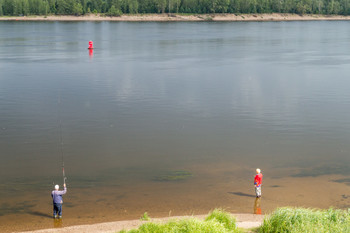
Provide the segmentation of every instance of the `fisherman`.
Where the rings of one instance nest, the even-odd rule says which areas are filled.
[[[55,219],[57,218],[61,219],[62,217],[62,206],[63,202],[62,195],[66,194],[67,190],[65,182],[64,185],[64,189],[63,191],[59,191],[59,185],[55,185],[55,190],[53,190],[51,195],[53,200],[53,216]]]
[[[262,180],[263,176],[260,169],[258,167],[256,170],[256,175],[254,179],[255,193],[256,191],[256,197],[261,197],[261,190]]]

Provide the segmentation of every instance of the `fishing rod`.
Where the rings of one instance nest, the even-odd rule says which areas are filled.
[[[67,176],[66,178],[64,168],[64,163],[63,161],[62,170],[63,180],[63,184],[67,184],[66,183]]]
[[[61,101],[61,92],[59,93],[58,106],[59,104],[58,113],[59,120],[60,142],[60,149],[62,161],[62,172],[63,180],[63,184],[66,184],[66,180],[67,178],[65,174],[64,163],[64,157],[63,144],[62,127],[62,123],[60,111]]]

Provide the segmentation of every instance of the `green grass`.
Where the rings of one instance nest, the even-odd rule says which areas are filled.
[[[301,208],[292,208],[287,207],[283,208],[280,208],[276,210],[270,215],[265,219],[262,226],[256,231],[262,233],[272,233],[276,232],[280,233],[284,232],[293,233],[304,233],[312,232],[323,233],[330,232],[335,233],[350,232],[350,213],[349,211],[329,209],[327,210],[317,210]]]
[[[349,211],[333,209],[324,210],[300,208],[285,207],[277,209],[271,214],[266,217],[261,227],[249,229],[238,229],[236,226],[236,219],[230,214],[220,209],[216,209],[208,214],[205,220],[199,220],[195,218],[191,218],[179,220],[172,220],[166,223],[146,222],[137,229],[126,231],[122,231],[119,233],[237,233],[246,232],[269,233],[327,233],[325,232],[337,233],[350,232],[350,208]],[[146,212],[146,217],[149,218]]]
[[[149,221],[150,219],[150,218],[147,212],[146,211],[140,219],[142,221]]]
[[[215,220],[220,223],[227,229],[233,232],[236,230],[236,220],[231,214],[220,209],[215,209],[214,211],[210,212],[208,216],[206,217],[205,221],[208,221]]]
[[[138,228],[133,230],[127,231],[122,231],[119,233],[237,233],[241,231],[236,227],[236,219],[228,213],[219,209],[213,210],[215,211],[210,212],[206,219],[202,221],[195,218],[191,218],[179,220],[173,220],[166,223],[159,223],[149,222],[145,223]]]

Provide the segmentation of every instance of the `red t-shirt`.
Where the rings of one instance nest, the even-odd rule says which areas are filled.
[[[258,173],[255,177],[254,180],[254,184],[259,187],[262,183],[262,179],[263,177],[262,173]]]

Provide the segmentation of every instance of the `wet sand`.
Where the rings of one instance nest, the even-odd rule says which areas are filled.
[[[54,220],[53,224],[54,228],[50,229],[46,229],[34,231],[29,231],[31,233],[53,233],[51,232],[60,233],[67,233],[65,232],[74,233],[78,233],[82,232],[89,233],[101,233],[118,232],[122,230],[127,230],[134,229],[146,222],[145,221],[137,220],[121,221],[102,223],[98,224],[84,225],[65,227],[62,228],[62,224],[63,220]],[[244,214],[233,214],[237,220],[237,226],[241,228],[252,228],[260,226],[264,218],[264,215]],[[204,220],[207,215],[198,215],[194,216],[183,216],[169,217],[153,219],[150,221],[155,222],[164,223],[170,220],[176,220],[188,218],[196,218],[202,220]]]
[[[109,17],[98,15],[93,14],[81,16],[57,16],[53,15],[47,16],[39,16],[5,17],[0,17],[0,21],[10,21],[8,20],[17,21],[87,21],[152,21],[156,22],[169,21],[295,21],[330,20],[350,20],[350,16],[336,15],[318,15],[310,14],[306,15],[290,14],[272,13],[274,14],[195,14],[191,15],[173,14],[143,14],[127,15],[123,15],[119,17]]]

